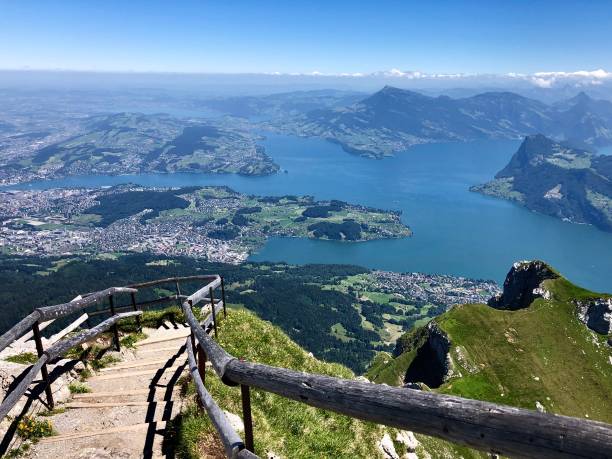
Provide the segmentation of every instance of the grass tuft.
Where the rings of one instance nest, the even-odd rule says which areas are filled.
[[[70,384],[69,385],[69,389],[70,393],[75,394],[89,393],[91,392],[91,388],[84,384],[79,382],[74,382]]]
[[[55,432],[51,423],[49,420],[39,420],[34,417],[29,415],[24,415],[17,425],[17,432],[18,436],[25,440],[30,440],[35,443],[41,438],[55,435]]]
[[[56,407],[51,410],[47,410],[40,413],[39,414],[40,416],[49,417],[66,412],[66,408],[64,407]]]
[[[37,362],[38,358],[36,354],[29,352],[23,352],[23,353],[7,357],[5,360],[13,363],[24,364],[24,365],[29,364],[33,364]]]

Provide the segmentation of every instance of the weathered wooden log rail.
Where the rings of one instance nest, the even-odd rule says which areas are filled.
[[[106,331],[122,319],[133,317],[142,314],[141,310],[116,315],[92,328],[70,338],[65,339],[55,344],[48,349],[42,352],[37,362],[33,364],[17,386],[9,393],[0,406],[0,419],[4,418],[17,402],[24,394],[36,376],[42,369],[46,363],[55,359],[63,355],[69,350],[75,346],[82,344],[98,336]],[[52,396],[48,400],[51,407],[53,403]]]
[[[60,357],[71,348],[92,339],[108,330],[112,330],[115,349],[120,350],[119,334],[117,324],[120,320],[135,317],[139,329],[141,311],[161,303],[178,302],[187,296],[180,294],[179,282],[209,281],[214,280],[216,276],[206,275],[167,278],[121,287],[114,287],[81,295],[69,302],[51,306],[43,306],[37,308],[0,337],[0,352],[16,341],[22,342],[30,336],[34,338],[39,359],[21,377],[20,381],[6,396],[0,405],[0,420],[5,417],[25,393],[38,374],[41,373],[48,407],[53,408],[54,404],[47,364]],[[50,322],[100,304],[108,300],[109,308],[90,312],[73,323],[71,327],[76,328],[86,319],[96,316],[110,314],[111,318],[73,337],[60,340],[45,351],[40,330]],[[176,294],[141,302],[136,302],[136,295],[140,288],[147,288],[172,283],[176,289]],[[115,296],[129,294],[132,301],[128,305],[115,307]]]
[[[544,413],[435,393],[394,387],[307,373],[239,360],[225,351],[208,333],[218,333],[217,318],[226,309],[224,281],[220,276],[204,275],[168,278],[95,292],[61,305],[38,308],[0,337],[0,351],[31,329],[37,346],[39,359],[0,405],[0,420],[5,416],[25,392],[40,371],[46,386],[49,405],[53,404],[45,365],[74,346],[111,329],[118,347],[117,322],[128,317],[139,318],[140,310],[165,302],[184,300],[181,306],[191,331],[187,344],[189,371],[195,383],[200,405],[209,416],[219,435],[228,457],[254,458],[253,428],[250,404],[250,388],[257,388],[316,407],[333,411],[359,419],[436,437],[488,452],[515,457],[548,458],[612,458],[612,425],[599,422]],[[45,351],[42,347],[39,326],[41,322],[65,316],[101,302],[107,299],[111,308],[89,314],[110,313],[111,317],[98,325],[71,338],[59,341]],[[245,441],[241,440],[205,386],[205,366],[207,359],[224,384],[241,387]],[[177,293],[152,300],[136,302],[136,293],[141,289],[158,286],[162,284],[173,284]],[[180,282],[208,282],[205,286],[188,296],[181,294]],[[211,305],[210,314],[201,324],[192,311],[197,304]],[[129,294],[132,301],[127,305],[114,307],[114,295]],[[220,287],[221,291],[217,298],[214,291]]]

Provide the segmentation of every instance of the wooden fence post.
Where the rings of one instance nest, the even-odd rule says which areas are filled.
[[[204,386],[205,386],[205,374],[206,360],[207,360],[205,351],[204,350],[200,343],[199,342],[197,348],[197,352],[198,358],[197,356],[198,370]]]
[[[221,279],[221,284],[223,308],[224,318],[228,317],[227,316],[226,311],[226,299],[224,282],[224,278],[222,276]]]
[[[254,447],[253,430],[251,410],[250,393],[250,387],[246,385],[241,385],[241,396],[242,402],[243,418],[245,438],[245,446],[249,451],[254,452]]]
[[[213,322],[215,337],[215,339],[218,339],[217,323],[216,316],[214,300],[213,293],[213,289],[211,286],[209,290],[209,295],[211,304],[211,308],[212,312]]]
[[[195,336],[194,332],[193,327],[190,327],[190,337],[192,348],[196,362],[197,364],[198,356],[196,350]],[[193,304],[192,300],[188,300],[188,302],[191,312],[192,310]]]
[[[115,348],[117,352],[120,352],[120,346],[118,328],[117,324],[115,323],[112,327],[113,334],[114,340]],[[110,311],[111,317],[115,315],[114,299],[113,294],[109,295],[109,299]]]
[[[179,302],[179,307],[180,305],[180,298],[181,292],[179,282],[177,279],[175,282],[176,293],[177,295],[177,299]]]
[[[136,302],[135,293],[131,293],[131,300],[133,311],[138,311],[137,305]],[[140,315],[137,315],[136,318],[135,317],[138,332],[142,333],[142,325]]]
[[[45,363],[41,368],[41,372],[42,378],[45,384],[45,391],[48,403],[48,407],[51,411],[54,407],[54,402],[52,392],[51,383],[48,372],[47,364]],[[39,358],[43,355],[44,351],[38,321],[33,324],[32,329],[36,347],[37,353]]]

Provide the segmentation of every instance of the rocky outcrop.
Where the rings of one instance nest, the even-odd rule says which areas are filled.
[[[514,263],[505,280],[503,288],[503,293],[497,295],[488,301],[489,306],[499,309],[514,310],[526,308],[537,298],[542,297],[549,299],[551,294],[542,286],[542,282],[548,279],[554,279],[560,277],[545,263],[536,259],[536,261],[523,261]]]
[[[607,335],[612,332],[612,298],[596,298],[588,300],[580,300],[576,301],[577,311],[578,318],[589,328],[599,334]]]
[[[425,383],[428,387],[437,388],[449,378],[453,376],[453,366],[450,354],[451,342],[445,332],[440,329],[436,322],[432,321],[424,328],[425,336],[416,350],[416,355],[407,370],[404,379],[404,383]]]
[[[378,444],[379,449],[385,459],[400,459],[400,457],[397,453],[393,442],[389,434],[385,433],[383,437]]]

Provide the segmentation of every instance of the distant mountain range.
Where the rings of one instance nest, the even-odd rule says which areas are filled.
[[[363,99],[366,94],[352,91],[329,90],[297,91],[258,96],[245,96],[219,97],[211,98],[198,102],[202,106],[221,114],[245,118],[253,120],[262,119],[280,119],[303,114],[318,109],[332,109],[353,104]]]
[[[526,138],[506,167],[496,174],[495,179],[488,183],[470,188],[472,191],[512,200],[536,211],[574,222],[592,224],[606,231],[612,231],[612,155],[599,155],[580,149],[572,148],[541,135],[533,135]]]
[[[593,99],[583,92],[570,99],[551,105],[510,92],[488,92],[469,97],[453,99],[447,96],[432,97],[415,92],[387,86],[381,90],[355,104],[346,107],[318,109],[297,117],[291,122],[283,121],[285,128],[299,135],[320,136],[340,144],[347,151],[366,156],[380,157],[404,150],[416,144],[434,142],[465,141],[494,138],[517,138],[527,135],[539,133],[583,147],[596,147],[612,144],[612,102]]]

